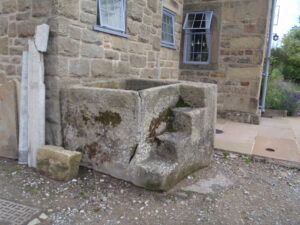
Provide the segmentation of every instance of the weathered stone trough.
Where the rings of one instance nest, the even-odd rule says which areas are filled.
[[[118,79],[75,86],[64,89],[62,93],[62,113],[64,148],[83,153],[82,165],[118,178],[126,180],[143,187],[154,190],[166,190],[170,188],[184,177],[194,171],[210,164],[213,151],[214,132],[216,113],[217,86],[210,84],[175,81],[170,81],[135,79]]]

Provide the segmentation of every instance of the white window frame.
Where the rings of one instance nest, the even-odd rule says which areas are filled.
[[[209,64],[211,60],[211,37],[212,39],[211,31],[211,27],[212,23],[211,23],[213,15],[213,11],[192,11],[186,13],[183,29],[185,33],[184,38],[184,63],[187,64]],[[190,47],[188,47],[192,44],[190,43],[190,39],[192,35],[196,35],[198,34],[205,35],[207,48],[208,48],[208,57],[207,61],[195,61],[189,60],[190,54]],[[195,19],[196,15],[202,14],[203,15],[204,14],[207,19],[205,21],[205,27],[194,27],[195,20],[194,18],[193,23],[191,27],[188,23],[188,19],[193,13]],[[203,54],[203,52],[199,52],[199,54]],[[196,32],[198,31],[196,30],[202,30],[200,31]]]
[[[120,14],[121,27],[117,27],[111,26],[108,24],[103,23],[103,16],[101,12],[101,0],[96,0],[97,4],[97,25],[96,25],[92,28],[97,31],[105,32],[111,34],[128,38],[129,36],[130,35],[126,34],[126,0],[121,0],[121,16]]]
[[[173,34],[173,42],[170,42],[162,40],[162,36],[161,39],[161,46],[169,48],[176,49],[176,34],[175,30],[176,18],[176,14],[173,12],[165,8],[163,8],[162,13],[162,24],[163,22],[163,18],[164,14],[165,14],[170,17],[171,17],[172,21],[173,32],[172,36]],[[163,25],[162,27],[162,34],[163,32]]]

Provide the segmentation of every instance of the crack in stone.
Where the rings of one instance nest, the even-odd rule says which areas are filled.
[[[129,160],[129,164],[130,164],[136,154],[137,149],[139,145],[140,144],[136,144],[136,147],[135,145],[134,150]]]

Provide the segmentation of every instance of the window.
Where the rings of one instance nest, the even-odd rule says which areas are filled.
[[[166,9],[163,9],[162,22],[162,29],[161,44],[162,46],[171,48],[175,48],[175,25],[176,17],[174,13]]]
[[[183,28],[185,32],[184,49],[184,63],[189,64],[209,64],[211,56],[211,24],[213,12],[211,11],[205,11],[203,12],[188,12],[186,15]]]
[[[125,22],[126,0],[97,0],[98,12],[97,26],[94,27],[94,30],[97,30],[117,35],[126,36],[125,33]]]

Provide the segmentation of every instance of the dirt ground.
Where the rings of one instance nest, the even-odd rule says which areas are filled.
[[[24,204],[40,208],[48,215],[48,219],[41,221],[42,225],[73,225],[77,224],[92,225],[135,224],[155,225],[226,224],[230,225],[239,224],[275,224],[300,225],[300,171],[262,162],[254,162],[248,158],[231,154],[215,153],[212,166],[198,171],[188,177],[167,193],[160,193],[148,191],[128,183],[91,170],[81,168],[78,178],[66,183],[51,180],[24,166],[17,165],[16,161],[0,158],[0,198],[11,200]]]

